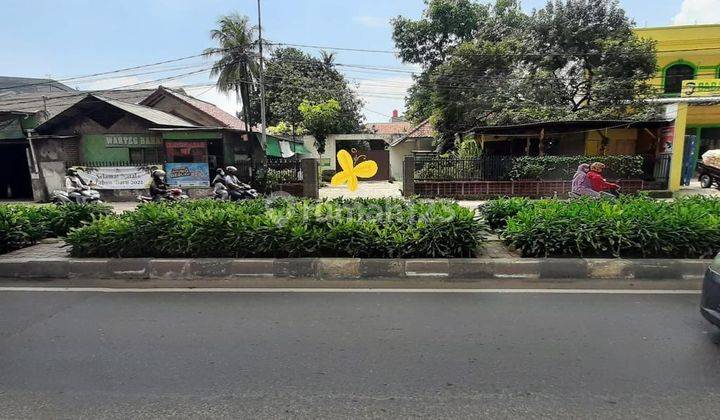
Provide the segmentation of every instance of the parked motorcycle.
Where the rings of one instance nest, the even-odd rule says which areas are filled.
[[[86,189],[79,192],[80,196],[74,196],[63,190],[54,190],[51,195],[50,199],[51,203],[58,205],[71,204],[96,203],[102,203],[99,191],[91,189]]]
[[[189,199],[188,195],[183,193],[181,189],[178,188],[168,189],[168,193],[161,197],[160,201],[165,201],[174,202],[181,201]],[[147,203],[155,201],[152,196],[146,195],[139,195],[137,198],[140,203]]]

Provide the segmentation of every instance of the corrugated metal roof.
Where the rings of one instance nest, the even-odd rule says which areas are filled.
[[[125,111],[155,124],[165,126],[188,127],[194,127],[195,125],[169,113],[141,105],[128,103],[112,99],[97,95],[91,95]]]
[[[0,110],[5,111],[13,111],[29,113],[33,113],[44,111],[47,107],[48,118],[56,115],[78,102],[90,93],[94,93],[104,97],[130,103],[139,103],[156,90],[154,89],[137,89],[133,90],[104,90],[89,92],[81,92],[71,93],[65,92],[43,93],[28,93],[22,94],[2,95],[0,90]]]
[[[587,128],[596,129],[628,127],[645,126],[661,126],[666,124],[672,120],[659,119],[646,121],[630,120],[569,120],[547,121],[507,125],[489,126],[477,127],[471,131],[478,133],[490,133],[502,131],[520,130],[550,128],[562,128],[566,129]]]
[[[128,113],[148,122],[155,126],[166,127],[180,127],[193,128],[197,126],[180,118],[165,112],[144,106],[115,100],[97,95],[87,94],[85,97],[35,128],[37,134],[48,134],[52,133],[55,127],[67,118],[73,118],[79,115],[85,115],[94,110],[94,106],[98,104],[102,104],[102,106],[115,108],[123,112]],[[108,114],[108,108],[101,113],[101,115]]]
[[[39,78],[0,76],[0,93],[10,94],[33,93],[75,92],[76,90],[53,79]]]

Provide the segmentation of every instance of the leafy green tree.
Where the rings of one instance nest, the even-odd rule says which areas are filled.
[[[445,62],[454,49],[461,43],[472,40],[478,31],[479,23],[488,13],[488,7],[470,0],[425,0],[426,7],[421,19],[416,21],[400,16],[392,20],[393,30],[393,38],[402,60],[407,63],[419,64],[423,70],[421,74],[415,77],[415,82],[408,92],[406,117],[417,122],[427,119],[432,113],[431,99],[432,89],[431,81],[436,67]]]
[[[296,48],[282,48],[274,51],[266,64],[265,72],[266,96],[266,117],[269,125],[277,125],[283,122],[291,127],[291,132],[296,135],[305,120],[299,106],[305,101],[315,104],[333,100],[340,106],[338,127],[342,127],[343,132],[351,133],[362,130],[361,101],[350,87],[346,79],[333,65],[334,56],[327,54],[320,59],[311,56]],[[252,109],[259,113],[259,100],[256,100]]]
[[[259,71],[258,53],[259,41],[257,28],[249,23],[249,17],[234,13],[220,18],[217,23],[218,27],[210,32],[211,37],[219,46],[206,49],[203,54],[208,57],[219,57],[211,69],[211,76],[217,77],[216,85],[220,91],[225,93],[234,92],[241,102],[245,123],[252,127],[250,115],[251,98]]]
[[[518,123],[543,120],[618,118],[646,118],[655,114],[655,108],[643,100],[654,93],[648,81],[655,71],[656,61],[653,42],[640,39],[632,32],[633,23],[615,0],[552,0],[543,8],[529,15],[522,12],[518,0],[498,0],[478,17],[478,25],[471,38],[453,46],[442,58],[442,63],[430,62],[432,71],[421,76],[426,84],[409,91],[409,102],[416,98],[420,104],[409,103],[409,108],[432,113],[436,129],[442,134],[444,148],[453,147],[455,135],[483,125]],[[398,43],[401,52],[406,43]],[[442,31],[436,36],[442,40]],[[400,56],[412,58],[410,54]]]
[[[461,43],[473,39],[478,30],[478,24],[488,13],[488,7],[471,0],[425,0],[426,8],[420,20],[415,21],[399,16],[392,20],[393,30],[393,39],[399,52],[400,58],[405,62],[419,64],[426,68],[432,68],[444,62],[455,47]]]
[[[533,72],[527,81],[536,85],[551,86],[555,94],[550,97],[540,90],[541,95],[529,96],[529,101],[539,105],[554,108],[562,115],[570,115],[574,118],[581,117],[621,117],[630,110],[644,116],[648,110],[641,101],[653,93],[649,81],[655,72],[657,63],[653,41],[639,39],[631,30],[635,23],[628,18],[616,0],[554,0],[533,14],[531,29],[529,35],[535,55],[529,58]],[[529,91],[538,94],[538,89]]]
[[[293,128],[288,124],[282,121],[276,125],[268,127],[268,133],[273,135],[277,135],[292,136],[292,135],[301,136],[308,134],[307,130],[301,125],[297,127]]]
[[[334,99],[318,103],[313,103],[305,99],[299,106],[298,109],[302,116],[302,124],[315,139],[315,145],[319,153],[323,153],[325,148],[325,140],[329,134],[336,133],[346,132],[347,130],[342,118],[342,110],[339,102]]]
[[[530,19],[522,11],[518,1],[510,0],[500,0],[488,8],[488,12],[483,18],[473,39],[456,47],[451,56],[442,64],[438,65],[430,82],[432,93],[431,97],[434,125],[441,135],[441,151],[454,147],[455,134],[465,132],[478,125],[484,125],[487,120],[497,117],[498,110],[514,109],[522,95],[518,82],[524,78],[527,70],[522,59],[532,50],[528,45],[527,28]]]

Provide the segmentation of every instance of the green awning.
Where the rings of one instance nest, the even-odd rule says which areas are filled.
[[[266,153],[267,156],[278,157],[282,157],[278,139],[275,138],[270,136],[267,136]]]
[[[303,144],[296,143],[292,143],[291,146],[293,151],[298,154],[309,154],[309,151],[305,148]]]
[[[305,148],[303,144],[268,135],[267,140],[266,155],[273,157],[283,157],[280,146],[280,142],[284,141],[290,144],[290,149],[297,154],[309,154],[309,151]]]

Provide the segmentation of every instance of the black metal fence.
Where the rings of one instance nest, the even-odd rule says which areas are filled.
[[[239,161],[227,166],[235,166],[238,171],[237,176],[242,182],[250,183],[254,180],[255,170],[252,160],[243,160]]]
[[[491,181],[502,180],[507,179],[513,164],[513,158],[509,156],[488,155],[476,158],[442,158],[436,157],[416,156],[415,165],[415,180],[422,181],[439,181],[462,180]]]
[[[155,166],[162,167],[163,163],[155,161],[142,162],[132,161],[74,161],[72,162],[68,162],[68,166],[93,167],[146,167]]]
[[[276,182],[281,183],[286,183],[301,182],[303,178],[302,175],[302,164],[300,159],[288,159],[268,158],[267,162],[268,172],[269,176],[275,178]]]
[[[660,155],[656,157],[654,164],[652,167],[652,177],[655,181],[662,182],[663,188],[667,188],[669,180],[670,169],[671,159],[671,155],[667,154],[665,155]]]
[[[509,156],[491,155],[474,158],[444,158],[428,156],[416,156],[415,163],[414,180],[419,181],[505,181],[517,176],[517,173],[532,173],[532,176],[522,176],[517,179],[563,180],[572,178],[577,166],[577,161],[569,162],[565,165],[552,165],[548,167],[538,166],[537,171],[518,171],[515,165],[523,165],[522,158],[516,158]],[[628,175],[610,165],[605,172],[605,176],[609,179],[640,179],[648,181],[656,181],[667,185],[670,167],[670,155],[643,156],[642,174]]]

